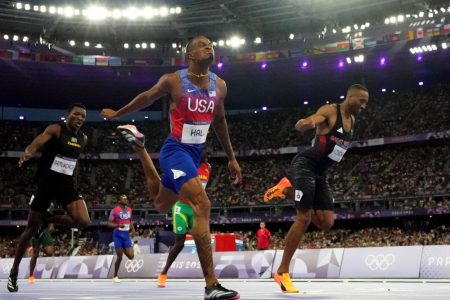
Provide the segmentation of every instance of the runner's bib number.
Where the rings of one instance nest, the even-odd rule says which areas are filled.
[[[122,224],[122,226],[117,229],[120,231],[129,231],[130,229],[130,224]]]
[[[202,144],[206,142],[206,139],[208,131],[210,124],[200,124],[202,125],[194,124],[185,124],[187,123],[183,124],[183,128],[181,140],[182,143],[191,144]]]
[[[340,147],[342,146],[336,145],[335,146],[333,150],[328,156],[331,159],[337,162],[340,162],[342,159],[347,150],[347,149]]]
[[[57,155],[54,160],[52,164],[50,169],[55,172],[67,175],[72,176],[77,163],[77,159],[65,157],[63,156]]]

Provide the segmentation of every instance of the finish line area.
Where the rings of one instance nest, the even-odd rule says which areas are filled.
[[[283,293],[272,279],[221,279],[220,281],[225,287],[236,290],[240,293],[242,299],[262,300],[295,299],[420,299],[428,298],[433,299],[450,299],[450,280],[434,280],[404,279],[400,280],[384,279],[335,279],[293,280],[295,286],[302,291],[297,294],[289,294]],[[155,279],[124,279],[119,283],[114,283],[109,279],[37,279],[34,284],[29,284],[27,280],[19,279],[19,291],[15,293],[9,293],[6,288],[7,280],[1,279],[0,299],[35,300],[53,300],[122,299],[132,300],[145,299],[203,299],[204,279],[168,279],[166,288],[157,288]]]

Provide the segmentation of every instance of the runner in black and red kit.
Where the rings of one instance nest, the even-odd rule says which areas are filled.
[[[289,179],[285,177],[275,186],[267,190],[264,196],[264,202],[269,201],[274,198],[285,198],[294,199],[295,206],[297,211],[297,218],[291,227],[285,239],[285,248],[280,266],[275,274],[274,279],[280,286],[283,292],[290,293],[296,293],[300,291],[294,287],[289,276],[289,265],[293,255],[299,244],[304,233],[312,221],[319,229],[329,230],[334,224],[333,200],[326,173],[328,168],[342,159],[349,146],[352,135],[355,118],[367,105],[369,96],[367,88],[358,84],[349,87],[346,98],[341,104],[332,104],[321,106],[316,113],[304,119],[299,119],[294,128],[302,133],[312,129],[316,129],[316,135],[311,148],[297,154],[292,160],[288,174]]]

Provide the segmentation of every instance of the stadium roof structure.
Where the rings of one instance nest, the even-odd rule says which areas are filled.
[[[0,32],[12,32],[16,34],[39,35],[50,41],[75,40],[95,40],[100,43],[119,43],[129,40],[148,40],[171,43],[178,41],[184,41],[190,37],[200,34],[205,35],[213,39],[222,39],[237,34],[250,42],[260,36],[263,41],[288,39],[290,34],[294,34],[298,37],[316,36],[327,28],[326,34],[330,34],[333,29],[339,31],[347,25],[371,23],[375,25],[384,23],[385,17],[424,12],[441,7],[447,8],[449,1],[441,0],[382,0],[378,1],[366,0],[206,0],[125,1],[112,0],[95,2],[97,6],[87,16],[92,18],[83,17],[83,9],[93,8],[92,1],[60,1],[54,0],[12,1],[0,0]],[[110,16],[99,17],[103,12],[101,9],[110,10]],[[170,14],[170,9],[177,7],[179,13]],[[166,9],[164,17],[159,10],[162,6]],[[78,9],[78,15],[74,15],[74,9]],[[65,11],[68,6],[71,11]]]

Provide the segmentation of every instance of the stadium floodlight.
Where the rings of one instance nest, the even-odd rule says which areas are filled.
[[[155,43],[151,42],[153,43],[150,43],[150,48],[154,49],[156,47]]]
[[[333,34],[336,34],[337,32],[335,28],[332,29]]]
[[[83,10],[83,15],[88,19],[93,21],[97,21],[104,20],[107,16],[107,11],[104,7],[100,6],[89,6],[87,9]]]
[[[128,49],[129,48],[129,44],[128,43],[124,43],[124,45],[123,45],[125,49]]]
[[[144,7],[144,8],[142,12],[142,16],[146,19],[149,19],[153,17],[153,10],[154,12],[153,8],[152,8],[148,6]]]
[[[411,14],[406,14],[405,17],[407,18],[411,18]]]
[[[112,18],[115,19],[120,19],[122,17],[122,13],[120,9],[113,9],[112,14]]]
[[[245,39],[241,38],[239,42],[241,44],[239,45],[244,45],[245,43]]]
[[[224,40],[219,40],[218,43],[219,46],[221,47],[225,45],[225,44]]]
[[[181,12],[181,7],[176,7],[175,10],[176,14],[180,14]]]
[[[29,10],[31,9],[31,5],[27,3],[27,4],[24,5],[24,9],[28,11]]]
[[[442,13],[445,13],[446,11],[444,7],[441,7],[440,10]]]
[[[364,30],[366,28],[364,24],[362,25],[361,26],[361,30]]]
[[[60,15],[64,14],[64,8],[62,7],[58,7],[57,9],[57,13]]]
[[[267,109],[266,105],[265,107],[264,105],[262,108],[263,111],[266,111]]]
[[[306,105],[310,102],[307,101],[304,101],[303,104]]]
[[[421,47],[424,52],[427,52],[428,50],[427,46],[425,45]]]
[[[176,43],[172,43],[172,48],[175,49],[177,48],[177,44]]]
[[[262,41],[263,40],[259,37],[256,37],[254,41],[255,44],[260,44]]]
[[[428,13],[428,17],[431,18],[434,16],[433,12],[431,11],[429,12]]]
[[[443,48],[441,49],[447,49],[447,43],[443,42],[445,43],[442,43],[441,47]]]
[[[168,15],[169,11],[167,7],[164,6],[160,8],[159,11],[160,16],[165,17]]]
[[[356,30],[360,29],[359,28],[358,24],[354,24],[354,29]]]
[[[419,15],[420,18],[424,17],[424,12],[422,11],[420,11],[418,15]]]
[[[382,92],[386,92],[386,89],[384,88],[381,89]]]
[[[437,50],[437,46],[434,44],[432,44],[431,47],[432,50],[435,51]]]
[[[241,45],[240,40],[242,40],[238,37],[236,36],[234,36],[230,38],[230,45],[232,48],[236,48],[240,46]]]
[[[41,13],[45,13],[47,11],[47,7],[45,5],[41,5],[39,9]]]
[[[99,49],[103,48],[102,44],[100,43],[99,43],[95,45],[95,48],[99,48]]]
[[[370,27],[370,22],[366,22],[365,25],[366,28]]]
[[[72,7],[68,6],[66,8],[65,6],[64,12],[64,16],[68,18],[70,18],[74,16],[74,9]]]
[[[3,34],[3,38],[6,40],[9,40],[9,35],[5,34],[4,36]]]
[[[390,24],[390,19],[388,18],[386,18],[384,22],[386,25],[389,24]]]
[[[414,48],[410,48],[409,50],[411,54],[415,54],[416,52]]]
[[[39,6],[38,5],[34,5],[33,7],[33,11],[39,11]]]
[[[176,8],[172,7],[169,9],[169,13],[171,14],[175,14],[175,9]]]
[[[142,48],[145,49],[147,48],[147,43],[143,42],[141,45]]]
[[[70,40],[69,42],[70,46],[75,46],[76,42],[74,40]]]
[[[292,32],[290,35],[289,33],[289,38],[290,40],[294,39],[295,36]]]
[[[75,16],[79,16],[80,14],[80,10],[78,9],[74,9],[74,14]]]
[[[16,35],[14,35],[12,39],[14,40],[12,41],[18,41],[19,39],[20,38]]]
[[[24,36],[22,40],[24,42],[28,42],[29,40],[30,39],[26,36]]]
[[[348,64],[351,64],[352,62],[351,58],[349,57],[347,57],[346,60]]]
[[[133,21],[137,19],[140,15],[140,11],[134,7],[129,7],[123,12],[125,12],[124,17],[125,15],[128,19]]]
[[[91,46],[89,45],[91,44],[87,41],[83,44],[87,47]]]
[[[345,97],[346,96],[342,95],[341,94],[340,99],[344,99]]]
[[[400,22],[404,22],[404,16],[402,15],[398,15],[397,17],[397,21]]]
[[[22,9],[23,8],[23,4],[21,2],[17,2],[19,3],[15,3],[17,4],[15,5],[17,9]]]
[[[391,16],[389,19],[391,24],[393,24],[397,23],[397,18],[395,16]]]
[[[138,49],[142,46],[139,44],[135,44],[135,48],[139,48]]]

